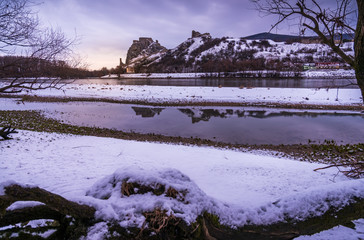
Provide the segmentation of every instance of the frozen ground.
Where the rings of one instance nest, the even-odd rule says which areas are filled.
[[[139,212],[158,206],[178,215],[191,222],[204,209],[219,215],[223,223],[235,226],[244,224],[248,221],[255,223],[265,223],[278,221],[288,214],[292,217],[303,218],[309,214],[318,215],[330,206],[344,206],[349,198],[355,196],[364,197],[364,180],[351,180],[337,173],[336,169],[317,171],[313,170],[324,165],[276,158],[255,153],[245,153],[222,149],[129,141],[107,138],[21,131],[10,141],[0,141],[0,183],[12,180],[22,184],[36,185],[47,190],[61,195],[69,199],[93,205],[97,208],[97,217],[105,220],[116,219],[126,226],[135,225],[139,226],[145,219]],[[127,178],[146,183],[161,182],[178,190],[189,189],[186,198],[191,204],[182,204],[170,198],[145,195],[129,197],[120,197],[120,192],[110,184],[111,179]],[[341,226],[304,239],[364,239],[364,220],[357,220],[355,230]],[[90,240],[103,235],[103,224],[95,226],[89,236]],[[104,195],[112,195],[107,201],[99,199]],[[328,204],[322,204],[324,199],[329,199]]]
[[[359,89],[322,89],[290,88],[241,88],[225,87],[221,88],[217,87],[191,87],[169,86],[124,85],[124,86],[117,85],[83,84],[70,84],[65,86],[61,90],[51,89],[29,92],[28,94],[40,96],[73,97],[98,98],[104,98],[117,100],[140,101],[155,103],[161,103],[166,102],[171,103],[192,102],[196,103],[203,102],[232,103],[249,103],[272,104],[302,104],[325,105],[362,105],[361,93]]]

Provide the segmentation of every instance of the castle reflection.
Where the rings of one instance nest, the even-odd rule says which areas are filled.
[[[144,118],[148,118],[153,117],[157,114],[158,115],[165,109],[163,108],[159,108],[141,107],[133,107],[131,108],[135,111],[136,115],[139,115],[143,117]]]
[[[340,116],[344,114],[340,113],[332,112],[292,111],[282,110],[283,111],[275,110],[251,110],[217,109],[195,108],[178,108],[178,111],[182,113],[191,118],[192,123],[197,123],[201,121],[208,122],[212,118],[228,118],[232,117],[245,118],[256,118],[261,119],[277,117],[301,117],[316,118],[320,116]],[[145,107],[132,107],[136,115],[141,116],[144,118],[150,118],[160,114],[165,108]],[[345,113],[345,116],[358,116],[358,113]],[[360,116],[364,119],[364,114]]]

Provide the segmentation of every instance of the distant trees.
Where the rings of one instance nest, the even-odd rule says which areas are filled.
[[[325,7],[325,1],[315,0],[251,0],[259,11],[265,15],[274,15],[278,16],[278,20],[273,24],[271,29],[273,29],[283,22],[288,21],[294,21],[298,24],[300,33],[304,34],[307,29],[317,34],[324,44],[329,46],[348,64],[355,69],[356,77],[359,86],[364,100],[364,0],[344,0],[328,1],[335,4],[334,8],[329,6]],[[339,46],[344,42],[345,34],[355,34],[354,43],[355,56],[351,56],[345,53]]]
[[[0,58],[0,78],[11,77],[11,81],[9,81],[0,85],[0,93],[13,93],[20,92],[24,89],[33,89],[33,90],[58,87],[60,82],[59,77],[65,77],[69,74],[71,69],[73,69],[80,64],[80,60],[75,60],[72,47],[75,43],[76,39],[68,39],[60,29],[41,28],[36,13],[31,9],[35,6],[32,0],[2,0],[0,3],[0,54],[6,56]],[[48,77],[48,79],[40,78],[41,77]],[[51,76],[53,80],[49,80]]]

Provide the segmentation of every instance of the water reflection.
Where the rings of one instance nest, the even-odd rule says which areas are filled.
[[[197,123],[201,121],[209,121],[213,117],[224,118],[231,117],[235,116],[239,118],[259,118],[261,119],[275,117],[291,117],[296,116],[305,117],[309,117],[313,118],[323,116],[339,116],[343,115],[342,113],[332,112],[306,112],[308,111],[299,112],[285,111],[273,112],[269,110],[240,110],[226,109],[222,110],[210,109],[203,109],[186,108],[182,109],[177,109],[182,113],[186,115],[192,119],[192,123]],[[358,116],[358,114],[345,113],[345,116]],[[364,114],[360,116],[364,119]]]
[[[143,118],[147,118],[154,117],[157,113],[157,115],[161,115],[160,114],[164,108],[159,108],[141,107],[132,107],[132,108],[137,116],[139,115],[143,117]]]
[[[21,110],[41,110],[49,117],[74,125],[107,128],[130,132],[162,134],[168,136],[194,137],[230,143],[245,144],[294,144],[305,143],[309,140],[319,142],[326,140],[334,140],[339,143],[364,143],[364,114],[359,112],[329,111],[274,109],[268,108],[242,107],[155,107],[125,104],[121,104],[97,102],[43,103],[33,103],[17,104],[8,100],[6,104],[6,109]]]

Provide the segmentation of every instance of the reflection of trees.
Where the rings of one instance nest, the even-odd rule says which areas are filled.
[[[144,118],[150,117],[154,117],[157,113],[158,115],[165,109],[163,108],[157,108],[141,107],[133,107],[131,108],[135,111],[136,115],[140,115]]]
[[[177,109],[181,112],[185,114],[192,119],[192,123],[197,123],[201,121],[209,121],[211,117],[225,118],[235,116],[239,118],[258,118],[260,119],[276,117],[308,117],[313,118],[321,116],[358,116],[358,114],[352,113],[353,114],[345,113],[338,113],[334,112],[330,113],[320,112],[290,112],[288,111],[272,112],[264,110],[242,110],[222,109],[221,110],[215,109]],[[363,119],[364,115],[361,115]]]

